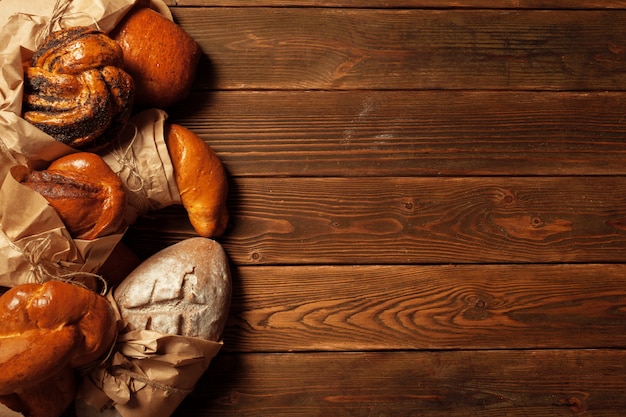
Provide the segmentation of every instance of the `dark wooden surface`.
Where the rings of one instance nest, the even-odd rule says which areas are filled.
[[[626,25],[626,1],[499,0],[332,0],[183,0],[170,4],[176,21],[197,39],[205,53],[192,97],[169,111],[171,120],[195,130],[217,151],[229,172],[231,226],[221,241],[230,256],[234,282],[233,304],[222,351],[174,416],[626,416]],[[140,220],[129,232],[125,241],[143,257],[193,233],[182,209],[173,206]]]

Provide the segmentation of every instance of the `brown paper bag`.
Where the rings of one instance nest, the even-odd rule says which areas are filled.
[[[0,75],[0,182],[7,175],[11,166],[22,165],[38,169],[55,159],[75,151],[69,147],[65,146],[21,118],[23,83],[22,61],[30,59],[38,44],[50,31],[65,27],[81,25],[95,26],[106,32],[110,31],[134,4],[136,0],[27,0],[2,0],[0,11]]]
[[[117,142],[105,153],[101,155],[104,160],[121,179],[127,193],[128,202],[125,218],[128,224],[133,224],[138,217],[149,212],[172,205],[181,203],[180,196],[175,180],[173,167],[165,141],[165,122],[167,115],[163,110],[155,109],[148,109],[137,114],[131,118],[122,132]]]
[[[100,280],[96,274],[115,246],[121,239],[125,231],[125,225],[118,233],[92,240],[73,239],[55,210],[39,193],[19,183],[18,179],[29,173],[29,168],[22,166],[15,166],[5,178],[0,189],[0,286],[11,287],[22,283],[43,282],[53,279],[66,279],[80,282],[92,289],[96,288]]]
[[[29,59],[43,37],[52,30],[79,25],[93,25],[106,32],[112,30],[137,0],[2,0],[0,11],[0,91],[0,183],[2,187],[0,201],[0,286],[13,286],[20,283],[67,277],[86,279],[98,270],[122,236],[123,232],[91,241],[73,240],[54,211],[41,196],[26,187],[21,187],[10,173],[12,167],[43,169],[52,161],[75,150],[57,141],[21,118],[23,83],[22,61]],[[151,0],[150,5],[171,19],[168,7],[160,0]],[[143,190],[147,191],[154,186],[158,190],[150,193],[158,193],[159,181],[144,182]],[[139,159],[144,156],[137,151]],[[142,160],[141,164],[151,163]],[[177,189],[173,194],[178,195]],[[93,281],[93,277],[86,280]]]
[[[76,410],[79,417],[102,414],[111,416],[111,410],[115,409],[121,417],[169,417],[192,390],[222,346],[222,342],[211,341],[198,338],[165,334],[148,330],[130,330],[126,328],[117,311],[118,320],[121,330],[113,351],[105,363],[89,370],[84,375],[76,400]],[[116,310],[118,306],[110,292],[107,297]]]

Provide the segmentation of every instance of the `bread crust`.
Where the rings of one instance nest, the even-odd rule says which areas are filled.
[[[74,238],[90,240],[116,232],[123,226],[126,201],[126,195],[121,180],[103,160],[96,154],[85,152],[80,152],[62,157],[51,163],[47,170],[39,171],[33,171],[19,181],[25,185],[41,194],[57,212],[67,229]]]
[[[202,338],[208,340],[219,341],[227,321],[231,301],[232,287],[230,270],[226,254],[220,244],[213,240],[200,237],[195,237],[183,240],[158,252],[143,262],[115,289],[114,294],[123,321],[135,329],[141,330],[146,329],[163,333]]]
[[[206,142],[190,130],[180,125],[170,124],[166,130],[166,143],[174,169],[175,179],[181,198],[182,203],[196,232],[202,237],[216,237],[222,235],[227,228],[229,216],[227,208],[228,182],[226,172],[220,159]]]
[[[92,363],[107,353],[114,342],[117,332],[116,318],[110,303],[103,297],[87,289],[67,282],[51,281],[41,284],[22,284],[10,289],[0,297],[0,400],[10,407],[24,408],[29,416],[35,417],[56,416],[66,408],[74,397],[74,370]]]
[[[109,35],[120,44],[124,57],[124,68],[136,82],[136,93],[135,104],[139,107],[147,107],[166,108],[188,96],[192,86],[202,52],[195,40],[183,29],[178,25],[150,8],[138,6],[131,10]]]
[[[57,140],[75,149],[90,150],[103,149],[113,139],[130,116],[135,92],[134,82],[130,75],[121,69],[123,65],[123,53],[118,43],[102,32],[88,27],[79,26],[60,30],[51,33],[33,55],[32,63],[24,69],[25,86],[23,100],[23,118]]]

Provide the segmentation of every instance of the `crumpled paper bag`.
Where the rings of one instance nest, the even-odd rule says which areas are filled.
[[[128,224],[133,224],[138,217],[152,211],[172,205],[181,204],[180,194],[175,180],[173,167],[165,141],[165,123],[167,116],[165,111],[158,109],[147,109],[133,116],[126,125],[119,138],[109,149],[107,153],[101,155],[104,160],[120,178],[124,185],[128,199],[125,217]]]
[[[23,83],[22,62],[29,59],[43,37],[52,30],[79,25],[93,25],[108,33],[136,3],[149,6],[171,19],[171,12],[162,0],[12,0],[1,0],[0,15],[0,123],[0,201],[2,216],[0,220],[0,286],[12,286],[26,282],[40,282],[54,278],[64,279],[71,278],[86,280],[91,288],[97,278],[92,276],[104,262],[121,238],[124,231],[92,241],[72,239],[54,211],[41,196],[26,187],[20,186],[10,173],[13,166],[22,169],[45,169],[50,162],[75,150],[61,143],[21,118]],[[147,116],[137,115],[127,129],[138,129],[138,137],[133,139],[130,154],[120,172],[121,176],[130,173],[130,182],[127,224],[132,224],[138,214],[178,202],[180,198],[173,177],[171,163],[164,147],[162,130],[165,112],[153,110],[149,113],[158,120],[144,122]],[[138,189],[133,183],[135,171],[127,170],[131,167],[142,166],[142,186]],[[158,136],[160,127],[161,143],[155,144],[154,138]],[[152,151],[156,147],[156,157]],[[152,138],[145,141],[140,138]]]
[[[48,204],[47,200],[37,192],[18,182],[31,170],[24,166],[14,166],[5,178],[0,189],[0,286],[11,287],[22,283],[43,282],[53,279],[62,279],[80,282],[95,290],[102,281],[96,274],[115,246],[121,239],[126,229],[125,225],[116,233],[92,240],[73,239],[54,208]]]
[[[197,338],[166,334],[149,330],[137,330],[127,329],[120,316],[114,299],[110,292],[107,297],[117,312],[118,322],[121,329],[117,341],[111,354],[105,362],[85,372],[79,390],[76,401],[76,409],[78,417],[110,414],[114,408],[121,417],[169,417],[192,390],[224,343]]]
[[[81,25],[93,25],[106,32],[110,31],[134,4],[136,0],[26,0],[2,0],[0,10],[0,79],[0,182],[7,175],[10,168],[15,165],[23,165],[37,169],[62,156],[75,151],[61,143],[21,118],[24,76],[21,63],[30,59],[38,44],[50,31],[65,27]]]

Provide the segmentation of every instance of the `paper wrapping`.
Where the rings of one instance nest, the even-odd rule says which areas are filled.
[[[138,217],[151,211],[172,205],[181,203],[179,191],[176,184],[173,167],[165,141],[165,123],[167,116],[165,111],[158,109],[148,109],[137,114],[130,119],[116,143],[110,149],[107,153],[102,155],[103,159],[122,180],[127,194],[128,202],[125,217],[128,224],[133,224]]]
[[[121,328],[119,336],[111,355],[105,363],[91,369],[84,374],[77,397],[77,413],[79,417],[114,409],[123,417],[169,417],[192,390],[222,346],[222,342],[211,341],[198,338],[166,334],[148,330],[130,330],[125,328],[113,297],[110,292],[107,297],[117,311],[118,321]]]
[[[66,279],[70,277],[88,281],[91,288],[94,278],[86,278],[98,271],[122,236],[123,232],[89,241],[72,239],[57,215],[44,199],[35,192],[18,184],[10,173],[12,168],[45,169],[50,162],[75,150],[61,143],[21,118],[23,83],[22,62],[29,59],[43,37],[52,30],[79,25],[93,25],[106,32],[112,30],[130,8],[141,1],[171,19],[168,7],[160,0],[28,0],[2,0],[0,11],[0,107],[0,210],[0,286],[12,286],[27,282],[40,282],[53,278]],[[126,224],[132,224],[139,215],[180,201],[163,135],[163,123],[167,116],[162,110],[151,110],[134,116],[125,130],[128,141],[118,143],[125,148],[121,154],[119,146],[103,156],[126,183],[128,203]]]
[[[37,169],[62,156],[75,151],[71,148],[62,144],[21,118],[23,87],[24,82],[23,78],[22,63],[30,59],[38,44],[51,30],[78,25],[95,26],[106,32],[110,31],[134,4],[134,0],[32,0],[2,0],[0,11],[0,95],[0,182],[7,175],[10,167],[18,164]]]
[[[116,244],[121,240],[126,226],[116,233],[92,240],[73,239],[55,210],[42,195],[18,182],[31,170],[24,166],[15,166],[5,178],[0,189],[0,255],[0,286],[11,287],[22,283],[43,282],[53,279],[64,279],[80,282],[93,289],[97,287],[100,278],[96,275],[99,268],[109,256]]]

